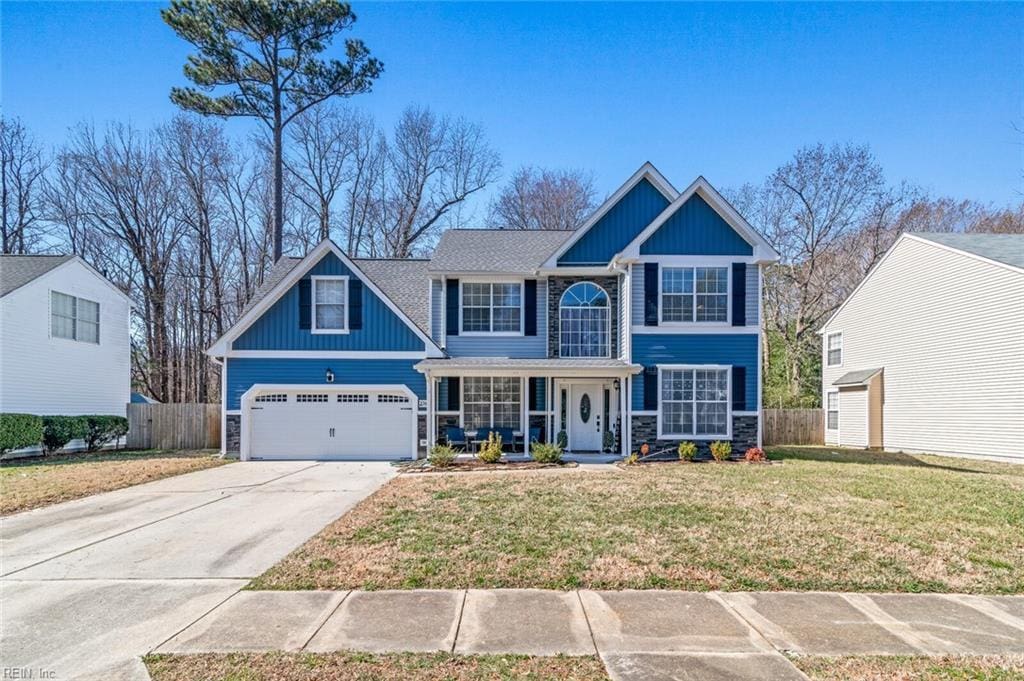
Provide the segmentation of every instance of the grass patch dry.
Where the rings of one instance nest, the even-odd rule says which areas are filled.
[[[851,657],[829,658],[802,657],[791,661],[814,681],[1021,681],[1024,677],[1024,656],[946,656],[942,657]]]
[[[424,681],[561,680],[572,681],[607,681],[608,677],[601,662],[595,657],[530,657],[514,655],[462,656],[443,653],[425,654],[379,654],[340,652],[327,654],[250,653],[245,654],[151,655],[143,659],[154,681],[402,681],[409,679]]]
[[[212,451],[169,451],[149,450],[130,452],[105,452],[93,454],[79,454],[0,463],[0,515],[5,515],[176,475],[221,465],[229,462],[215,456]]]
[[[666,588],[692,590],[783,590],[1020,593],[1024,586],[1024,467],[952,458],[790,448],[771,452],[784,466],[669,465],[631,468],[607,473],[572,471],[504,475],[400,476],[255,580],[252,589],[502,588]]]

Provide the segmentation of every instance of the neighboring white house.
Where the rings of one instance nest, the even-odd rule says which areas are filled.
[[[826,423],[825,444],[981,457],[1024,462],[1024,235],[904,233],[822,328],[823,402]]]
[[[77,256],[3,255],[0,259],[0,411],[44,415],[81,415],[86,414],[125,415],[130,393],[129,298],[108,280]]]

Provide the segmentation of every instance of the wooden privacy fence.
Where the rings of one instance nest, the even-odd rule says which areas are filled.
[[[220,447],[221,431],[220,405],[216,404],[192,403],[173,403],[167,404],[156,403],[152,404],[127,404],[129,427],[126,447],[136,449],[204,449]]]
[[[763,439],[765,445],[824,445],[824,418],[822,409],[764,409],[764,422]]]

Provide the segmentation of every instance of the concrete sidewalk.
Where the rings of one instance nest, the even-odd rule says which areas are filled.
[[[567,592],[532,590],[470,590],[466,591],[292,592],[241,591],[157,648],[155,652],[182,653],[279,650],[308,651],[361,650],[375,652],[444,650],[459,653],[496,653],[601,655],[614,679],[780,679],[805,679],[781,653],[809,655],[859,655],[1024,654],[1024,596],[988,597],[953,595],[792,593],[699,593],[671,591]]]

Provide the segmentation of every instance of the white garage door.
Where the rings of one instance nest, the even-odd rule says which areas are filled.
[[[415,402],[402,392],[344,390],[346,391],[311,390],[305,391],[264,392],[255,396],[248,407],[250,421],[249,459],[384,459],[411,458],[414,454]]]

